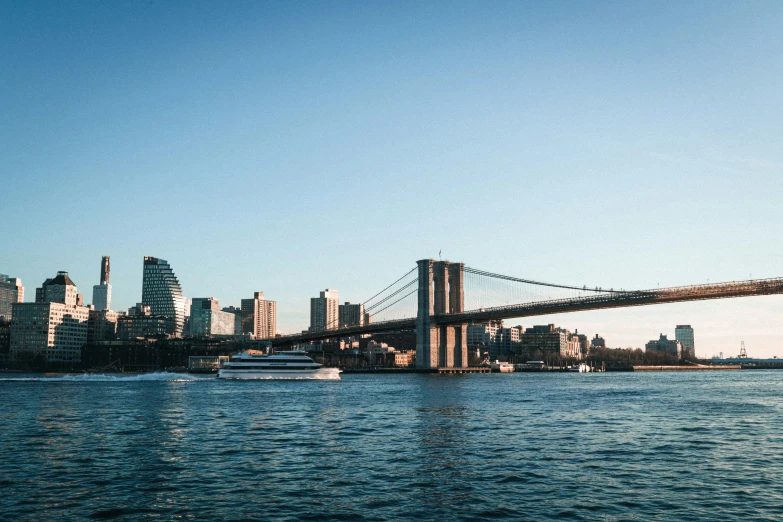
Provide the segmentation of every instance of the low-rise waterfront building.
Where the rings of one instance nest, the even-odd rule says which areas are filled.
[[[395,348],[390,346],[386,343],[378,342],[371,340],[367,346],[367,352],[368,360],[370,365],[374,365],[379,355],[384,355],[395,352]]]
[[[110,341],[87,344],[83,352],[82,366],[89,368],[134,371],[143,370],[150,371],[176,367],[186,369],[190,356],[228,356],[243,350],[265,350],[266,346],[263,341],[253,341],[242,337],[222,338],[175,338],[151,338]]]
[[[679,358],[682,356],[682,344],[676,340],[668,340],[667,336],[661,333],[658,340],[652,340],[647,343],[645,347],[646,351],[652,351],[671,354]]]
[[[578,333],[577,329],[572,336],[576,337],[579,347],[580,353],[583,358],[587,356],[589,352],[590,346],[590,341],[586,335]]]
[[[467,326],[466,342],[469,350],[478,350],[482,352],[488,352],[491,359],[499,357],[499,332],[503,327],[503,320],[492,320],[484,322],[474,323]]]
[[[140,338],[163,337],[172,337],[176,329],[176,318],[160,315],[153,315],[150,306],[138,302],[135,306],[128,309],[128,314],[117,318],[117,338],[120,340],[130,340]]]
[[[497,345],[496,356],[506,357],[514,353],[516,353],[522,348],[521,340],[524,333],[524,328],[520,325],[512,327],[502,327],[497,330]],[[490,353],[490,357],[492,360],[492,353]]]
[[[581,359],[581,350],[578,336],[573,336],[568,330],[556,327],[553,323],[548,325],[538,325],[526,329],[524,334],[521,338],[521,343],[520,352],[524,354],[531,354],[538,351],[545,353],[554,353],[566,358]]]
[[[5,359],[5,362],[7,362],[8,356],[10,349],[10,332],[11,324],[10,320],[0,318],[0,359]]]
[[[394,363],[395,367],[403,367],[401,368],[413,367],[415,363],[415,357],[416,353],[415,350],[411,350],[407,351],[396,351],[394,354]]]
[[[189,356],[187,370],[192,373],[215,373],[226,362],[230,361],[230,356]]]

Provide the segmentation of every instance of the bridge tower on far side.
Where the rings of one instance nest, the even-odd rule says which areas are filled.
[[[418,261],[418,309],[416,325],[416,364],[418,368],[461,367],[468,367],[467,324],[439,325],[434,321],[434,316],[464,312],[464,263],[456,263],[426,259]]]

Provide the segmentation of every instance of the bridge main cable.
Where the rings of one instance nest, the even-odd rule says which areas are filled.
[[[397,280],[370,298],[361,303],[366,306],[368,303],[404,279],[410,275],[410,274],[418,269],[418,267],[415,267],[412,269]]]
[[[635,291],[615,290],[608,290],[598,287],[594,289],[585,286],[581,287],[549,283],[517,278],[489,272],[465,266],[464,271],[472,274],[511,281],[542,286],[574,290],[583,291],[587,291],[605,293],[632,293]]]

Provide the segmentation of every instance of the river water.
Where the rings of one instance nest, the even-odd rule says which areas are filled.
[[[55,377],[0,375],[0,518],[8,520],[94,519],[311,520],[562,520],[780,520],[783,515],[783,371],[732,371],[681,373],[426,375],[344,375],[342,381],[224,381],[171,374]]]

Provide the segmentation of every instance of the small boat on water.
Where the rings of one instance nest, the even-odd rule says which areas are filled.
[[[336,368],[324,368],[323,365],[314,361],[302,351],[282,351],[274,354],[256,353],[245,351],[231,357],[218,371],[217,377],[224,379],[306,379],[329,380],[340,380],[340,370]]]
[[[587,373],[591,372],[591,370],[590,366],[585,363],[580,363],[580,364],[569,367],[568,370],[570,372]]]
[[[509,373],[514,372],[514,364],[506,362],[501,362],[497,360],[490,364],[492,372]]]

